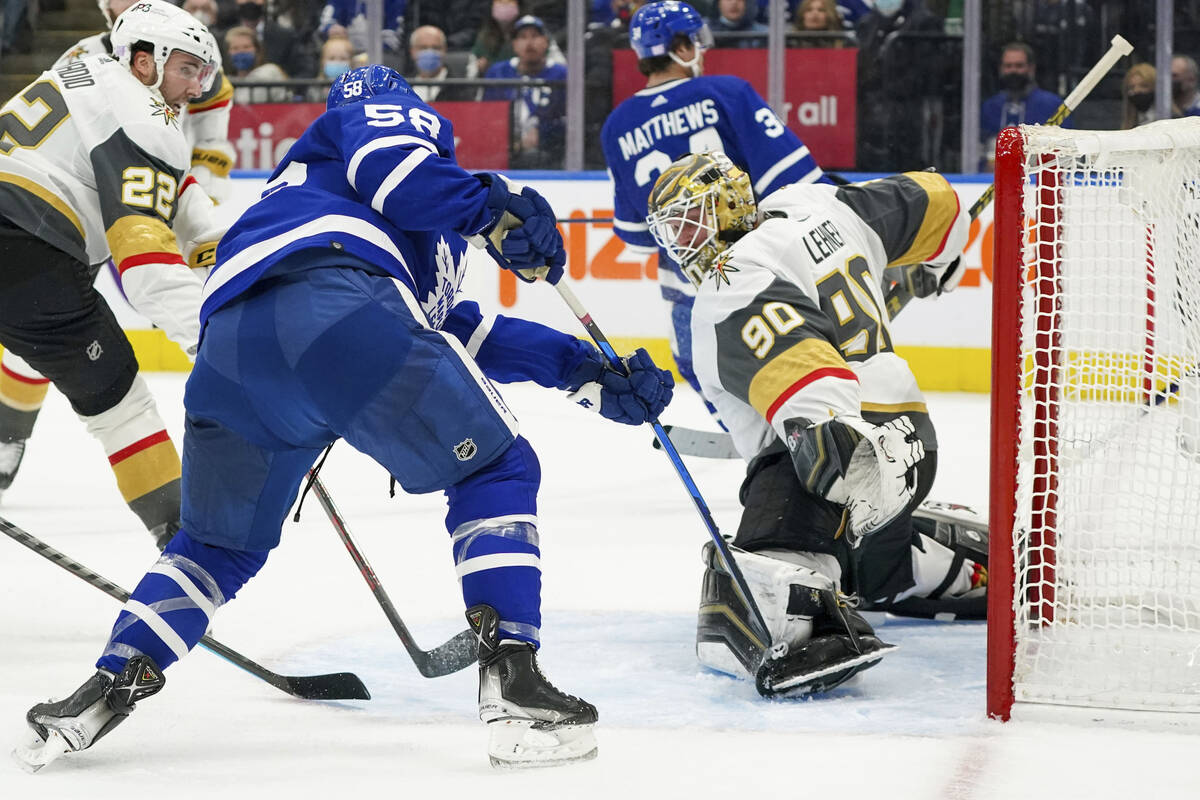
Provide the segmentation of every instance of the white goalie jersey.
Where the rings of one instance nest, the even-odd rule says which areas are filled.
[[[924,172],[906,174],[858,185],[836,187],[817,184],[795,184],[776,191],[759,203],[759,225],[722,254],[698,291],[692,318],[694,368],[704,394],[715,406],[740,455],[748,461],[778,440],[786,440],[783,422],[797,417],[816,423],[835,417],[860,417],[877,426],[904,414],[910,418],[928,451],[937,447],[923,396],[907,363],[894,352],[883,290],[885,267],[922,263],[946,266],[961,254],[967,238],[968,217],[951,185],[939,175]]]
[[[157,92],[141,84],[124,65],[107,56],[90,56],[44,73],[0,109],[0,212],[13,223],[85,264],[96,265],[112,257],[131,303],[187,351],[196,344],[201,281],[189,268],[175,234],[192,256],[201,252],[197,245],[220,237],[211,220],[212,203],[200,189],[189,191],[191,179],[184,179],[191,157],[176,113]]]

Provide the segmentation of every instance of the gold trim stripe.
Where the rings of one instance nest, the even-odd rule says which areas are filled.
[[[0,182],[11,184],[33,195],[63,215],[72,225],[79,234],[81,241],[86,241],[86,235],[77,215],[64,201],[41,186],[20,175],[0,171]]]
[[[819,339],[804,339],[764,364],[750,382],[748,393],[750,404],[765,417],[776,400],[795,384],[820,369],[848,369],[846,362],[831,343]]]
[[[727,604],[707,604],[699,606],[699,614],[708,614],[724,616],[728,619],[757,647],[761,650],[765,650],[766,648],[759,638],[752,632]]]
[[[863,402],[860,409],[865,412],[871,412],[887,414],[890,413],[917,413],[928,414],[928,410],[926,404],[921,402],[917,402],[893,404],[884,404]]]
[[[111,465],[117,480],[119,489],[124,499],[128,503],[144,496],[166,484],[181,477],[181,463],[174,444],[168,440],[153,445],[135,453],[117,463]]]
[[[6,372],[0,371],[0,401],[4,405],[19,411],[36,411],[42,406],[47,395],[50,384],[48,380],[36,381],[24,381]]]
[[[928,197],[928,204],[920,226],[911,246],[902,256],[891,261],[889,265],[906,265],[929,260],[941,250],[947,235],[959,211],[959,198],[953,188],[945,178],[939,174],[926,172],[905,172],[904,176],[914,181],[924,190]]]
[[[117,219],[106,231],[106,236],[114,261],[119,268],[122,262],[129,257],[145,253],[167,253],[179,256],[182,261],[174,234],[162,221],[154,217],[135,214],[130,214]]]

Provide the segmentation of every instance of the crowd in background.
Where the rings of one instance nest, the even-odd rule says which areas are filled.
[[[857,163],[832,166],[869,172],[935,166],[948,172],[959,169],[962,69],[962,0],[787,0],[787,47],[858,48]],[[512,167],[553,168],[562,165],[564,142],[567,2],[563,0],[383,0],[382,59],[405,74],[426,101],[508,100],[512,102]],[[1135,53],[1098,88],[1094,98],[1076,116],[1076,125],[1099,128],[1131,127],[1154,119],[1154,4],[1122,0],[1000,0],[984,4],[983,106],[978,112],[984,153],[1003,124],[1043,121],[1119,31],[1135,44]],[[366,61],[368,29],[363,1],[355,0],[180,0],[181,6],[209,26],[221,45],[226,72],[236,85],[236,103],[322,101],[328,84],[343,72]],[[612,106],[612,51],[628,47],[627,21],[646,0],[587,0],[585,166],[603,167],[595,136]],[[769,0],[692,0],[691,4],[706,18],[719,48],[765,47]],[[1196,62],[1185,53],[1200,51],[1200,0],[1177,0],[1175,7],[1176,56],[1171,67],[1175,115],[1198,113]],[[24,0],[0,0],[4,15],[0,46],[11,48],[22,37]],[[488,79],[531,80],[529,87],[445,84],[444,79]],[[38,0],[43,6],[63,0]]]

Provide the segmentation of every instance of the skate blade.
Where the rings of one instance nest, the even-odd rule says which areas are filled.
[[[553,766],[595,758],[598,751],[592,724],[583,725],[537,726],[533,720],[508,718],[495,720],[489,723],[489,758],[493,767],[504,769],[520,769]]]
[[[28,736],[17,743],[11,754],[13,758],[23,770],[32,774],[37,772],[72,749],[65,739],[56,731],[50,730],[49,739],[44,742],[35,731],[27,730]]]
[[[784,679],[770,686],[772,693],[776,694],[784,692],[790,689],[812,683],[819,679],[851,668],[860,666],[865,669],[878,663],[888,653],[898,648],[898,646],[889,644],[880,649],[803,674]]]

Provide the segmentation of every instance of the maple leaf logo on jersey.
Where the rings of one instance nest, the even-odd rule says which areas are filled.
[[[440,329],[448,315],[458,291],[465,265],[465,253],[456,263],[454,255],[444,237],[440,237],[437,244],[435,259],[437,272],[433,280],[433,285],[421,305],[434,329]]]
[[[156,98],[151,98],[151,106],[153,110],[151,114],[152,117],[163,117],[165,125],[174,125],[177,129],[179,125],[178,118],[179,114],[174,108],[163,101]]]
[[[729,285],[730,281],[728,275],[740,271],[739,269],[728,264],[729,258],[729,254],[722,254],[715,259],[711,271],[711,276],[718,290],[722,284]]]

